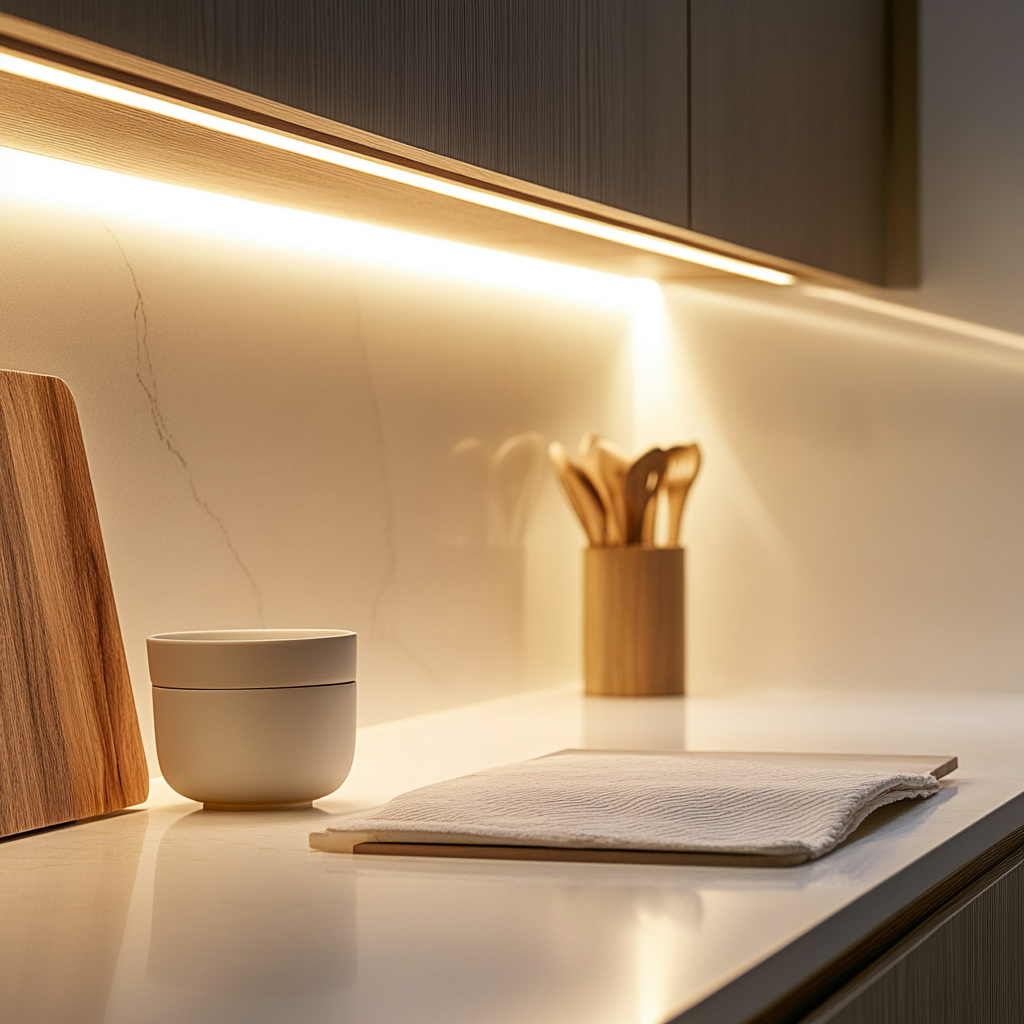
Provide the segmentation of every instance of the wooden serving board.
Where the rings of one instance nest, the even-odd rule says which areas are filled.
[[[59,378],[0,370],[0,837],[110,812],[141,802],[148,794],[148,775],[76,407],[69,389]]]
[[[667,754],[681,758],[737,760],[776,764],[861,768],[870,770],[924,774],[930,774],[939,779],[958,769],[957,757],[945,755],[888,755],[841,753],[691,751],[608,750],[590,749],[567,749],[556,753],[626,753],[632,755],[657,754],[663,756]]]
[[[353,854],[373,855],[600,863],[652,864],[684,866],[783,867],[806,862],[806,854],[784,855],[762,855],[561,848],[516,846],[426,843],[365,842],[352,846]],[[943,755],[894,755],[751,752],[563,750],[556,753],[622,753],[634,755],[655,754],[694,759],[714,758],[779,764],[836,766],[918,774],[931,774],[936,778],[941,778],[958,768],[957,758]]]

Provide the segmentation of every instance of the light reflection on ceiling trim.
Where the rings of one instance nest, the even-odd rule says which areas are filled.
[[[140,178],[0,146],[0,195],[9,200],[25,200],[163,227],[171,231],[219,236],[233,241],[346,260],[358,265],[371,265],[506,289],[518,289],[599,306],[618,306],[628,310],[651,295],[652,282],[414,234],[343,219]]]
[[[797,279],[790,274],[684,244],[503,196],[352,154],[157,97],[5,53],[0,53],[0,71],[187,123],[412,187],[648,252],[777,285],[794,285]]]
[[[806,296],[839,304],[922,326],[928,327],[1024,352],[1024,335],[985,326],[947,316],[852,292],[812,285],[805,285],[799,290]]]

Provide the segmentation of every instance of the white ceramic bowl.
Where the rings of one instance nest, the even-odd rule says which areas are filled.
[[[218,809],[257,809],[305,806],[340,787],[349,773],[354,753],[356,710],[356,633],[339,630],[262,629],[158,634],[147,639],[158,756],[165,781],[180,794]]]

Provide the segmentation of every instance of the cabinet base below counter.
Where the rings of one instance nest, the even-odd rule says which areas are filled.
[[[968,1024],[1024,1021],[1024,850],[1018,849],[916,929],[804,1020],[802,1024]]]

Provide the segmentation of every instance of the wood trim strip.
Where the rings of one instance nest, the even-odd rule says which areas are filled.
[[[589,863],[640,864],[645,865],[730,867],[736,868],[787,867],[803,863],[808,859],[805,854],[771,856],[765,855],[714,854],[608,849],[590,849],[462,844],[380,842],[365,842],[353,845],[352,854],[490,860]]]
[[[430,153],[106,47],[8,15],[0,14],[0,47],[9,52],[286,135],[557,212],[583,217],[590,221],[757,264],[805,278],[846,287],[860,284],[848,278],[671,225]],[[461,200],[448,200],[447,206],[463,209],[432,211],[433,232],[440,237],[453,237],[448,219],[462,222],[453,239],[553,260],[568,261],[609,272],[667,280],[694,277],[732,279],[730,274],[535,222],[507,213],[504,218],[513,222],[498,234],[521,238],[517,249],[493,238],[494,211],[474,207]],[[318,195],[306,196],[303,175],[293,168],[287,201],[273,195],[261,200],[326,213]],[[9,129],[23,136],[46,134],[45,125],[21,125],[9,114],[2,142],[9,144]],[[418,207],[424,193],[407,185],[402,189],[404,205]],[[197,155],[208,156],[208,132],[195,131]],[[355,173],[333,168],[341,191]],[[123,137],[98,140],[97,145],[125,147]],[[161,135],[160,116],[146,115],[154,134]],[[395,184],[381,182],[381,189],[394,201]],[[414,218],[409,230],[423,233],[422,225]],[[352,213],[332,211],[334,215],[367,220]],[[104,167],[116,162],[116,154],[110,153]],[[15,148],[30,148],[23,142],[14,141]],[[158,175],[165,173],[159,165],[153,171]],[[422,205],[433,207],[431,196]],[[306,165],[315,161],[295,157]]]

